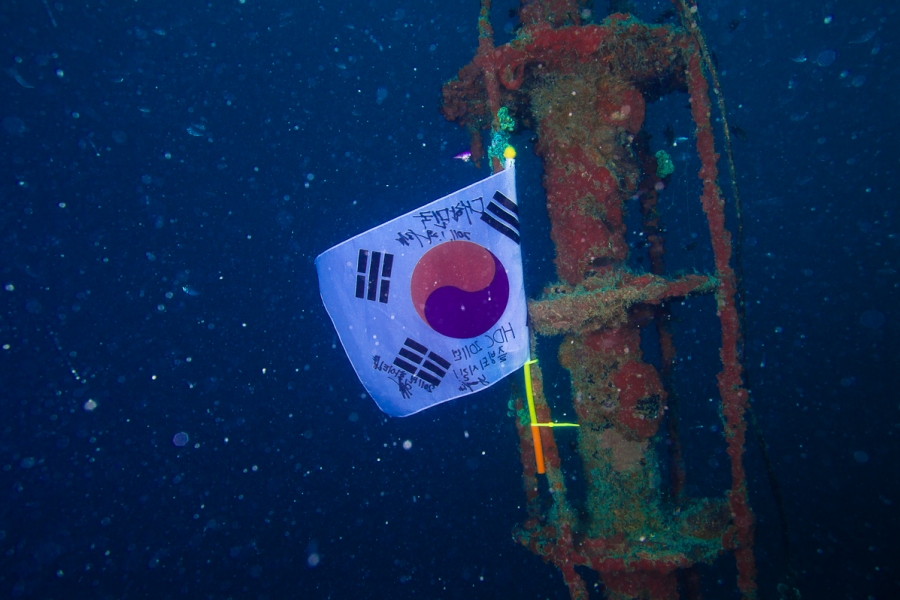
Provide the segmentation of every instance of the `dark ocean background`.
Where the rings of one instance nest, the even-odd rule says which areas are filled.
[[[452,157],[469,146],[466,133],[439,115],[441,85],[471,59],[477,43],[478,2],[189,0],[174,2],[5,0],[0,8],[0,487],[0,598],[568,598],[560,573],[512,541],[511,531],[525,515],[517,434],[506,404],[519,375],[485,391],[400,420],[383,415],[360,386],[320,301],[313,259],[334,244],[488,175]],[[748,369],[757,413],[781,488],[802,598],[885,599],[900,597],[898,538],[900,401],[898,165],[898,5],[893,2],[702,2],[699,14],[716,55],[732,123],[746,133],[734,142],[744,207]],[[731,477],[717,409],[718,326],[711,296],[675,306],[689,494],[722,495]],[[671,151],[677,170],[661,199],[671,270],[708,272],[712,265],[685,94],[649,104],[645,128],[661,149],[667,124],[684,141]],[[527,294],[536,298],[555,275],[539,164],[528,132],[515,138]],[[760,598],[775,598],[786,571],[779,519],[759,451],[751,439],[746,455],[751,501],[756,511]],[[731,555],[701,569],[705,598],[737,598]],[[494,0],[493,15],[498,44],[510,39],[517,2]],[[542,364],[563,398],[568,392],[550,340],[541,347]],[[637,14],[650,21],[672,5],[638,1]]]

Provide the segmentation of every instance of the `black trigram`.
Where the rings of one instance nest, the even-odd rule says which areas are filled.
[[[499,232],[508,237],[516,243],[520,244],[518,213],[518,208],[515,203],[498,191],[497,191],[481,216],[481,220]]]
[[[393,259],[393,254],[359,249],[358,260],[355,297],[372,301],[377,299],[380,303],[388,303]]]
[[[450,366],[450,362],[408,337],[392,364],[435,386],[440,384]]]

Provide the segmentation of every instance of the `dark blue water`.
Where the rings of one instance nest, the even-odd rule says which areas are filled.
[[[511,541],[511,529],[525,517],[517,436],[507,410],[509,383],[406,419],[387,419],[366,396],[347,361],[319,299],[313,258],[336,243],[487,175],[452,156],[468,147],[467,135],[438,114],[441,85],[470,60],[476,46],[477,3],[187,1],[160,3],[9,0],[1,7],[0,161],[0,597],[77,598],[568,598],[559,572]],[[734,147],[744,203],[749,368],[756,406],[784,498],[799,589],[805,598],[893,598],[900,584],[896,557],[900,407],[897,185],[897,6],[888,2],[720,2],[702,3],[703,26],[717,57],[732,123],[742,128]],[[701,297],[676,308],[689,493],[721,494],[730,473],[715,402],[718,339],[712,299]],[[670,234],[670,269],[707,272],[712,265],[689,140],[672,151],[677,171],[660,202]],[[554,275],[539,169],[528,133],[516,139],[528,295],[535,298]],[[777,513],[757,447],[747,451],[750,497],[758,515],[757,550],[762,598],[774,598],[785,568]],[[659,145],[668,123],[679,138],[693,135],[683,94],[650,105],[645,126]],[[705,598],[734,598],[733,560],[702,568]],[[515,23],[509,2],[494,2],[494,24],[502,43]],[[639,2],[638,14],[651,20],[670,5]],[[548,344],[541,359],[552,366],[556,350]]]

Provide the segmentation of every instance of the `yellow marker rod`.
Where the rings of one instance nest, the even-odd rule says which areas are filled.
[[[536,360],[530,360],[525,363],[524,368],[526,395],[528,405],[536,464],[538,474],[545,474],[545,467],[539,427],[537,421],[533,397],[533,391],[530,364],[537,362]]]

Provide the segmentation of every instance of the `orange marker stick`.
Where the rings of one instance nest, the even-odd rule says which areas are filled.
[[[531,429],[533,437],[533,443],[535,454],[536,465],[538,474],[545,474],[545,467],[539,426],[532,424]]]
[[[541,440],[537,420],[533,397],[533,391],[530,365],[538,361],[530,360],[524,364],[524,371],[526,394],[531,425],[537,470],[537,474],[545,474],[545,469]]]

